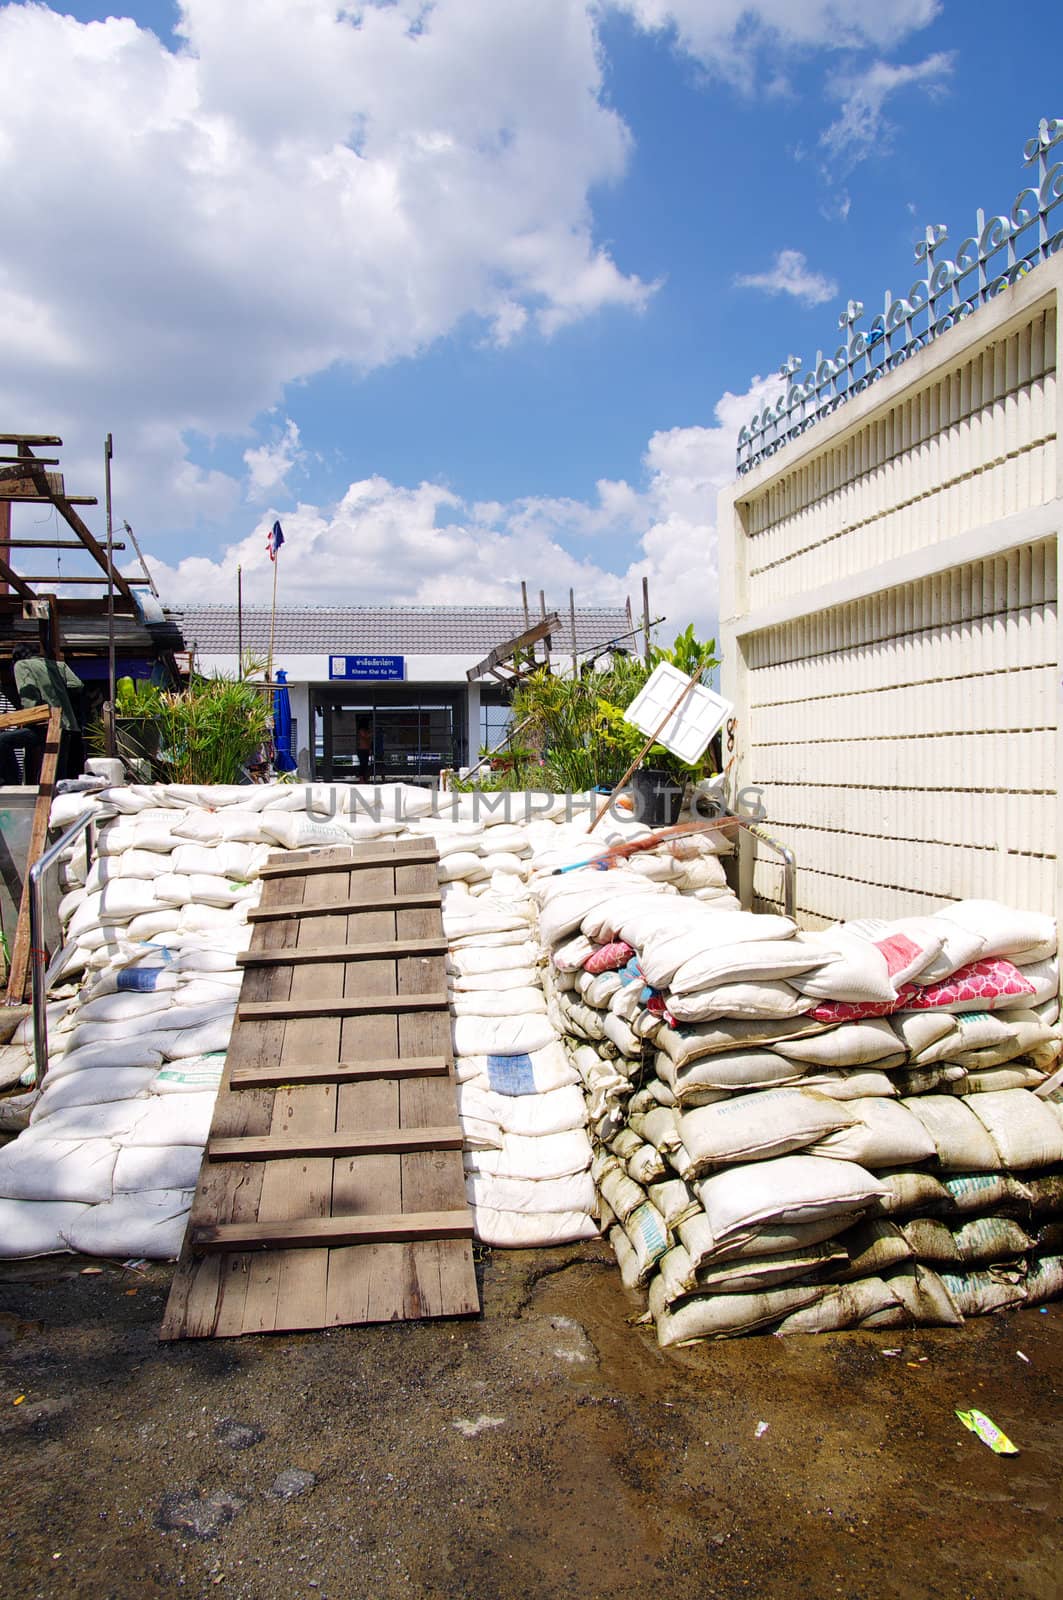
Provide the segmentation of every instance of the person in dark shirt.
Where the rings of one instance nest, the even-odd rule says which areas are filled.
[[[60,710],[62,727],[57,777],[68,776],[68,768],[81,767],[77,758],[80,748],[80,720],[74,702],[80,703],[83,683],[66,664],[42,656],[38,644],[24,643],[16,646],[12,655],[15,682],[22,710],[45,705]],[[38,784],[46,735],[46,724],[0,730],[0,784]],[[24,780],[20,778],[15,752],[21,748],[24,754]]]

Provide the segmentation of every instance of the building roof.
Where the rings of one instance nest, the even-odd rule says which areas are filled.
[[[277,608],[274,654],[301,655],[387,653],[410,655],[483,655],[525,631],[526,623],[522,607],[378,606],[304,606]],[[168,611],[183,633],[188,647],[203,656],[236,655],[238,646],[237,608],[233,605],[208,605]],[[624,607],[582,608],[576,609],[576,648],[580,650],[607,645],[631,629]],[[270,608],[243,607],[243,645],[245,652],[266,655],[270,640]],[[562,621],[552,640],[555,651],[572,649],[567,606],[558,608]]]

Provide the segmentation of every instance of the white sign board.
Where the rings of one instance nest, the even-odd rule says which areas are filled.
[[[658,728],[689,682],[689,677],[669,663],[661,663],[653,672],[644,687],[624,713],[626,720],[648,736],[655,735],[656,741],[687,764],[694,764],[703,753],[714,735],[733,713],[734,705],[699,683],[692,686],[659,733]]]

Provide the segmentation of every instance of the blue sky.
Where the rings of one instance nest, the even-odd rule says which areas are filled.
[[[231,600],[238,562],[251,598],[269,597],[263,532],[278,515],[286,528],[281,594],[304,601],[497,602],[518,593],[521,576],[558,602],[617,603],[648,574],[656,609],[711,630],[715,616],[715,494],[733,473],[734,435],[782,358],[834,347],[838,313],[852,295],[871,305],[914,278],[913,245],[928,221],[968,232],[976,209],[1006,210],[1022,183],[1021,151],[1040,117],[1063,113],[1057,94],[1061,14],[929,0],[388,0],[340,8],[324,0],[151,0],[121,12],[81,1],[65,8],[0,4],[0,52],[18,77],[0,99],[0,164],[9,213],[0,276],[6,359],[0,381],[6,427],[62,433],[68,488],[99,493],[101,437],[114,432],[116,508],[142,536],[166,600]]]

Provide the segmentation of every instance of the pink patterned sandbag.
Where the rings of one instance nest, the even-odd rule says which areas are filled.
[[[633,947],[622,941],[614,941],[598,947],[583,963],[583,969],[590,974],[596,975],[615,970],[625,966],[635,953]]]
[[[991,958],[973,962],[959,969],[946,980],[925,986],[903,985],[895,1002],[856,1003],[824,1001],[807,1014],[815,1021],[838,1023],[888,1015],[903,1010],[983,1011],[995,1009],[1000,1001],[1028,997],[1036,992],[1035,987],[1012,962],[1004,958]]]

